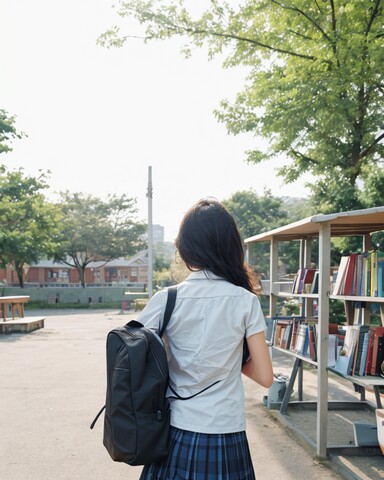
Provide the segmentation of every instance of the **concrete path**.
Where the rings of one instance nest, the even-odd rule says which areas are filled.
[[[26,334],[0,335],[0,479],[6,480],[135,480],[139,478],[141,467],[133,467],[113,462],[102,444],[102,417],[93,431],[89,429],[90,423],[104,403],[105,395],[105,339],[109,330],[134,318],[135,314],[122,315],[114,311],[96,311],[69,311],[27,312],[27,316],[46,315],[45,328]],[[306,480],[311,479],[334,480],[346,478],[314,460],[311,454],[298,443],[266,410],[262,403],[266,390],[245,379],[248,434],[255,468],[258,480]]]

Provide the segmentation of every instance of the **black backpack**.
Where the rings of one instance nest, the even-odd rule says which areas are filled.
[[[169,401],[166,395],[168,384],[168,366],[166,352],[161,338],[173,311],[177,292],[176,287],[170,287],[168,291],[168,296],[162,328],[159,336],[153,331],[144,327],[140,322],[132,321],[124,326],[115,328],[108,333],[106,345],[107,353],[107,382],[106,403],[91,424],[91,430],[105,408],[103,443],[113,460],[131,465],[144,465],[158,461],[168,454],[168,438],[170,422],[170,414]]]

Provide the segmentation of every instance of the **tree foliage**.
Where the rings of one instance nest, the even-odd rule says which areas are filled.
[[[315,176],[314,187],[321,182],[315,193],[318,212],[322,210],[322,201],[327,198],[325,191],[335,187],[333,211],[357,207],[364,201],[359,194],[359,180],[368,184],[372,179],[367,172],[383,168],[384,111],[383,100],[384,87],[383,0],[344,1],[340,0],[246,0],[242,2],[225,2],[210,0],[208,9],[200,15],[192,15],[193,8],[186,8],[183,0],[177,2],[145,0],[119,0],[117,12],[122,17],[135,17],[144,27],[143,37],[146,41],[181,36],[186,38],[185,53],[189,55],[193,46],[207,46],[209,57],[225,53],[224,67],[247,66],[249,73],[244,89],[238,93],[234,103],[224,99],[216,117],[224,123],[231,134],[249,132],[268,140],[268,148],[261,150],[256,148],[246,154],[248,161],[258,163],[276,156],[287,158],[287,163],[278,170],[288,183],[309,172]],[[99,38],[101,45],[122,46],[131,35],[114,26]]]
[[[3,266],[11,264],[17,273],[20,286],[24,287],[23,270],[24,266],[38,261],[41,257],[50,256],[55,248],[59,235],[59,211],[56,206],[48,202],[42,192],[48,187],[46,174],[41,172],[38,177],[26,176],[23,169],[8,171],[5,166],[0,166],[0,259]]]
[[[253,190],[248,191],[235,192],[231,197],[223,202],[230,212],[234,215],[243,238],[249,237],[274,229],[292,222],[297,221],[314,213],[308,200],[303,198],[296,198],[278,197],[272,196],[270,191],[266,190],[262,196],[257,195]],[[250,251],[249,263],[262,275],[269,276],[269,266],[270,252],[268,243],[251,244]],[[288,244],[281,241],[279,254],[282,270],[286,273],[296,272],[298,268],[299,248],[298,242]]]
[[[238,225],[241,235],[245,238],[255,235],[282,225],[287,221],[287,213],[282,207],[283,203],[281,199],[272,196],[270,191],[266,190],[263,196],[259,196],[255,191],[251,190],[249,191],[240,191],[235,193],[228,199],[223,201],[224,205],[234,216]]]
[[[255,191],[241,191],[234,193],[229,199],[222,201],[226,208],[231,212],[235,219],[241,234],[244,239],[280,226],[287,222],[287,212],[282,209],[282,200],[276,197],[273,197],[269,191],[265,191],[263,196],[259,196]],[[248,261],[251,266],[261,275],[266,275],[269,270],[269,245],[263,243],[255,246],[251,249]]]
[[[0,108],[0,153],[8,152],[8,151],[12,150],[9,144],[13,139],[22,137],[22,134],[17,132],[14,125],[15,121],[15,116],[11,116],[4,110]]]
[[[82,286],[85,287],[85,270],[89,263],[97,261],[106,262],[124,256],[131,256],[144,247],[143,236],[147,227],[136,219],[137,210],[135,206],[136,201],[124,195],[120,196],[111,195],[104,201],[96,197],[79,193],[71,193],[67,191],[61,193],[61,206],[63,217],[61,226],[62,240],[54,255],[55,259],[78,270]]]

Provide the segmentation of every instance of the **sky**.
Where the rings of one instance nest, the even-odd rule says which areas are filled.
[[[301,182],[284,186],[282,178],[276,176],[276,167],[282,164],[282,159],[258,165],[245,164],[245,151],[263,142],[251,135],[228,136],[224,124],[218,123],[213,113],[223,99],[233,100],[236,93],[242,90],[247,71],[242,69],[223,70],[221,59],[209,61],[205,49],[197,49],[189,59],[183,59],[180,39],[147,43],[131,38],[124,47],[109,49],[96,44],[97,37],[111,26],[122,22],[112,8],[113,0],[0,0],[0,45],[1,63],[0,86],[0,107],[16,117],[16,128],[28,136],[13,142],[13,151],[1,156],[0,162],[10,169],[23,167],[27,175],[37,175],[39,170],[50,171],[48,182],[52,199],[60,191],[81,192],[104,198],[109,194],[125,194],[137,200],[138,219],[146,221],[148,214],[147,188],[149,167],[152,167],[153,197],[153,223],[162,225],[165,230],[165,240],[174,241],[183,213],[202,196],[213,196],[221,200],[228,199],[234,192],[253,189],[260,196],[267,187],[276,196],[305,197],[308,193]],[[139,27],[129,20],[123,20],[130,34],[140,34]]]

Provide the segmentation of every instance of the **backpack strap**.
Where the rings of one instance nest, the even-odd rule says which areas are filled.
[[[212,384],[206,387],[200,391],[190,396],[186,397],[181,397],[168,383],[168,386],[171,391],[175,396],[173,397],[171,396],[167,398],[172,398],[182,400],[188,400],[193,398],[198,395],[199,395],[212,387],[220,382],[221,382],[221,380],[217,380],[219,381],[216,381]]]
[[[177,287],[173,286],[168,288],[168,293],[167,302],[165,310],[163,324],[159,335],[161,338],[165,330],[171,317],[175,305],[177,294]],[[188,400],[195,397],[195,396],[199,395],[212,387],[222,380],[219,380],[210,385],[206,387],[202,390],[190,396],[186,397],[182,397],[171,387],[168,382],[168,386],[171,391],[175,396],[173,397],[167,397],[169,398],[173,398],[181,400]]]
[[[162,337],[163,334],[168,324],[172,314],[175,305],[177,294],[177,287],[175,286],[173,287],[169,287],[168,290],[167,304],[166,305],[163,323],[159,336]]]
[[[93,429],[98,419],[106,407],[106,406],[105,404],[96,416],[92,423],[91,422],[90,429]]]

